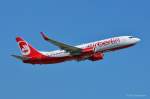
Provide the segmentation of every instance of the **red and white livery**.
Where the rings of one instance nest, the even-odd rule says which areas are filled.
[[[140,39],[136,37],[130,36],[123,36],[110,38],[103,40],[93,42],[80,45],[74,46],[69,45],[52,39],[47,36],[42,32],[41,33],[41,34],[44,39],[45,40],[55,45],[56,46],[57,46],[62,50],[58,50],[47,52],[40,51],[34,48],[24,40],[20,37],[16,37],[16,40],[20,48],[22,55],[22,56],[15,55],[11,55],[14,57],[21,60],[25,63],[34,64],[51,64],[58,63],[71,60],[81,61],[84,60],[89,60],[93,61],[102,60],[104,57],[104,53],[107,52],[113,51],[125,48],[127,48],[136,44],[140,41]]]

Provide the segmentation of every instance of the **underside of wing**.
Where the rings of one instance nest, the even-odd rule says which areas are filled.
[[[52,39],[47,36],[42,32],[41,33],[41,34],[44,39],[45,40],[51,43],[56,46],[57,46],[61,49],[66,51],[72,54],[73,55],[77,55],[81,53],[82,49],[77,47],[76,47],[66,44],[63,43]]]

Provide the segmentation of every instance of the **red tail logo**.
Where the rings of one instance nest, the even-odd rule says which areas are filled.
[[[17,41],[21,51],[22,55],[28,57],[40,57],[42,54],[34,48],[24,40],[20,37],[17,37],[16,40]]]
[[[29,55],[31,51],[30,50],[29,46],[28,45],[25,41],[21,41],[17,43],[19,44],[22,54],[25,55]]]

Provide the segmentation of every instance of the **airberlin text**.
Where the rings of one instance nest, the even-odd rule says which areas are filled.
[[[88,45],[88,47],[96,47],[97,46],[102,47],[112,44],[116,44],[120,42],[120,39],[118,38],[113,38],[106,40],[102,41],[92,44]]]

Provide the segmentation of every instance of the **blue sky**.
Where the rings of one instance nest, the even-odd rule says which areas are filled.
[[[78,0],[26,0],[22,1],[18,0],[0,0],[0,21],[1,45],[0,88],[0,98],[3,99],[74,99],[128,99],[136,98],[143,99],[150,99],[150,81],[149,77],[150,73],[150,64],[149,60],[150,52],[149,40],[150,34],[150,11],[149,0]],[[40,50],[54,50],[58,48],[44,41],[38,33],[42,31],[45,32],[51,37],[55,39],[69,44],[76,45],[81,43],[93,41],[115,36],[126,35],[132,35],[141,38],[142,40],[139,44],[133,47],[112,53],[105,54],[105,60],[94,62],[87,61],[77,62],[72,61],[59,64],[36,66],[25,64],[9,56],[12,54],[20,54],[18,47],[15,41],[16,36],[21,36],[29,42],[35,47]]]

